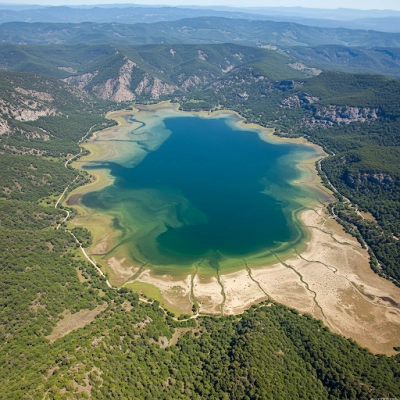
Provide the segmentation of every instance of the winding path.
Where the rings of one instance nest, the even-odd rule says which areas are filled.
[[[103,272],[97,265],[93,259],[89,256],[82,245],[77,238],[71,231],[66,228],[65,231],[69,233],[74,239],[79,246],[84,256],[95,268],[101,277],[106,278],[105,274]],[[79,175],[70,183],[67,186],[62,193],[55,204],[55,209],[57,209],[60,202],[63,198],[69,187],[78,179]],[[80,148],[80,152],[72,157],[65,161],[64,166],[66,168],[68,168],[68,164],[82,154],[82,148]],[[62,224],[68,220],[70,213],[68,210],[63,210],[66,214],[66,218],[57,225],[56,229],[58,230]],[[78,144],[82,143],[92,131],[94,124],[87,132],[78,142]],[[110,283],[108,279],[105,280],[107,286],[112,289],[116,289]]]

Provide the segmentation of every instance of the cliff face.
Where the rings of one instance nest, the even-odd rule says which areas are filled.
[[[71,85],[73,85],[79,88],[80,89],[84,89],[93,79],[98,73],[98,71],[94,71],[93,73],[86,73],[81,75],[73,76],[63,79],[62,80],[67,83]]]
[[[355,189],[370,183],[381,186],[384,188],[387,188],[392,185],[397,181],[389,174],[385,173],[360,173],[356,174],[347,172],[344,176],[344,180],[346,184],[350,187]]]
[[[165,82],[153,75],[138,68],[137,64],[126,58],[124,63],[118,71],[116,76],[105,80],[90,87],[90,84],[100,71],[95,71],[92,73],[87,73],[77,76],[73,76],[63,79],[63,81],[80,89],[87,90],[99,98],[105,100],[109,100],[117,102],[131,101],[140,97],[145,98],[158,99],[164,95],[168,95],[180,89],[179,87]],[[198,79],[190,80],[182,84],[183,90],[198,83]],[[134,78],[137,82],[133,84]]]
[[[15,91],[12,95],[13,98],[11,102],[0,98],[0,113],[1,113],[9,118],[12,118],[19,121],[32,121],[36,120],[40,117],[45,116],[52,116],[57,115],[57,110],[49,105],[42,101],[38,101],[34,100],[31,96],[27,97],[19,95]],[[48,94],[42,93],[43,97]]]
[[[150,73],[144,73],[143,77],[137,86],[134,91],[137,96],[144,95],[151,97],[153,99],[158,99],[162,96],[171,94],[178,90],[177,86],[163,82],[158,78],[149,74]]]
[[[132,71],[136,64],[130,60],[127,60],[125,64],[120,68],[118,77],[108,79],[103,83],[94,86],[92,90],[95,95],[100,98],[106,100],[110,100],[118,102],[134,100],[136,98],[135,94],[131,92],[130,87],[132,75]]]
[[[379,117],[379,108],[345,106],[329,105],[323,105],[316,103],[321,99],[303,92],[300,92],[284,99],[280,103],[280,107],[293,109],[298,108],[304,108],[312,112],[312,116],[303,118],[304,125],[311,128],[317,126],[323,126],[346,125],[355,122],[371,122],[376,121]]]
[[[9,132],[10,128],[7,121],[0,117],[0,135],[4,134],[5,133]]]
[[[191,90],[191,89],[195,89],[199,87],[201,85],[208,83],[208,80],[204,75],[201,79],[199,76],[195,75],[190,76],[186,78],[185,74],[181,74],[178,78],[178,79],[181,83],[180,87],[182,91],[187,92]]]
[[[319,98],[314,96],[310,96],[308,93],[300,92],[297,94],[284,99],[280,102],[280,107],[295,108],[306,107],[320,100]]]
[[[52,78],[45,77],[41,75],[25,75],[4,72],[0,74],[0,82],[2,89],[0,92],[0,130],[1,140],[5,141],[12,137],[19,140],[38,140],[48,141],[55,137],[54,132],[47,126],[41,122],[29,123],[33,121],[37,121],[40,118],[52,117],[69,118],[69,112],[84,100],[84,104],[91,104],[94,100],[85,92],[77,87],[73,87]],[[4,143],[1,147],[13,149],[14,144],[10,147]]]
[[[378,119],[378,108],[361,107],[341,106],[330,105],[326,106],[316,105],[313,108],[313,117],[309,121],[309,125],[342,125],[354,122],[372,122]]]

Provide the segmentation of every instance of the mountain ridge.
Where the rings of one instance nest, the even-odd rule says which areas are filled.
[[[0,41],[19,44],[71,44],[84,42],[88,44],[151,44],[174,43],[190,43],[195,44],[232,42],[243,45],[276,45],[283,48],[302,45],[310,46],[332,44],[367,47],[373,46],[388,47],[400,47],[400,33],[394,33],[336,28],[324,28],[307,26],[289,22],[280,22],[222,18],[218,17],[199,17],[165,22],[128,24],[112,23],[99,24],[87,22],[77,24],[65,23],[36,23],[14,22],[0,24]]]

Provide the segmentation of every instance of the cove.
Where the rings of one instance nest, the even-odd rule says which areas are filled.
[[[201,268],[222,271],[251,261],[252,265],[276,254],[291,250],[305,238],[306,232],[296,218],[296,214],[311,199],[310,189],[295,182],[301,179],[302,173],[297,166],[302,160],[316,158],[321,154],[313,147],[300,144],[269,141],[260,139],[260,130],[239,126],[237,116],[225,115],[214,118],[207,118],[179,113],[171,114],[160,112],[158,116],[152,116],[151,123],[133,113],[126,117],[126,123],[132,125],[132,129],[125,132],[125,137],[118,136],[118,128],[107,145],[116,149],[111,160],[101,159],[86,163],[84,167],[87,171],[106,170],[113,179],[111,184],[82,196],[80,202],[86,208],[112,216],[114,229],[119,233],[102,257],[106,259],[116,254],[125,256],[134,263],[151,268],[157,273],[187,274],[194,265]],[[101,133],[95,141],[102,141]]]

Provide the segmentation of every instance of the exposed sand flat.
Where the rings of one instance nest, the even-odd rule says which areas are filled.
[[[261,268],[252,269],[252,276],[261,286],[271,298],[280,303],[287,305],[292,305],[296,304],[295,308],[302,313],[309,313],[315,315],[315,304],[313,300],[313,295],[307,289],[293,270],[285,267],[281,264],[276,264],[274,265]]]
[[[107,259],[107,264],[108,268],[111,272],[110,280],[112,284],[117,286],[121,285],[131,278],[140,268],[134,266],[124,258],[120,259],[114,256]]]
[[[133,282],[141,282],[152,285],[160,289],[162,301],[170,308],[180,312],[181,313],[191,313],[192,303],[190,298],[191,290],[191,275],[183,279],[177,279],[167,275],[153,275],[150,270],[146,270]]]
[[[400,345],[400,290],[388,281],[378,276],[370,269],[367,251],[362,249],[360,245],[345,233],[339,224],[322,213],[322,207],[315,212],[310,210],[303,213],[302,218],[306,225],[316,227],[311,229],[311,239],[304,253],[283,262],[299,274],[308,287],[303,286],[303,291],[290,290],[293,284],[302,285],[300,276],[296,274],[285,273],[279,265],[253,270],[253,276],[270,295],[275,300],[304,312],[308,312],[320,319],[335,332],[354,339],[361,345],[377,353],[396,354],[392,347]],[[307,310],[305,299],[312,302]]]
[[[193,292],[199,306],[199,312],[209,314],[221,314],[224,299],[221,286],[218,282],[217,278],[214,277],[210,278],[202,278],[196,275],[193,281]]]
[[[248,308],[249,304],[252,304],[268,299],[267,293],[263,291],[255,281],[250,278],[247,270],[242,270],[235,273],[221,276],[221,282],[224,288],[226,299],[224,306],[224,314],[236,314],[241,313]],[[201,292],[201,283],[198,288],[198,292]]]

